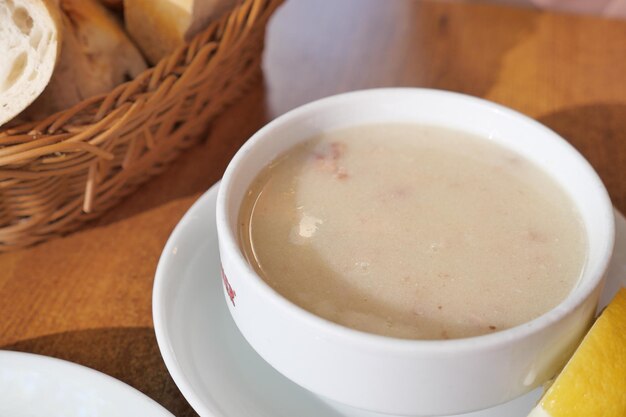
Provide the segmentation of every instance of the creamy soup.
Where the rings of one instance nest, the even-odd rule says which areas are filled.
[[[325,319],[365,332],[410,339],[443,339],[476,336],[516,326],[544,314],[565,298],[578,281],[586,260],[586,241],[584,227],[571,199],[544,171],[515,153],[482,138],[438,127],[409,124],[361,125],[322,134],[290,149],[265,168],[250,185],[239,215],[241,244],[248,261],[271,287],[297,305]]]

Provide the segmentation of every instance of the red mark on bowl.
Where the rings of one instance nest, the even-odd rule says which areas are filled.
[[[223,268],[221,268],[221,274],[224,285],[228,295],[234,307],[236,305],[235,304],[234,300],[236,296],[236,293],[231,286],[224,272]]]

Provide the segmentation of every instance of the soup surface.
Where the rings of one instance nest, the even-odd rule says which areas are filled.
[[[406,124],[361,125],[328,132],[297,145],[271,163],[253,181],[242,204],[239,219],[241,244],[248,261],[272,288],[302,308],[331,321],[366,332],[409,339],[446,339],[480,335],[522,324],[550,310],[567,296],[581,275],[587,257],[584,227],[573,202],[554,180],[528,160],[486,139],[439,127]]]

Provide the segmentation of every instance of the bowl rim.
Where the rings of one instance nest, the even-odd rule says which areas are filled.
[[[223,176],[217,198],[216,219],[220,250],[226,251],[245,273],[248,285],[252,286],[255,296],[262,297],[293,319],[322,332],[326,336],[350,345],[365,347],[374,350],[393,351],[397,353],[432,352],[454,354],[499,347],[526,338],[551,326],[565,318],[585,302],[601,284],[613,252],[615,236],[615,226],[613,208],[609,195],[599,176],[590,164],[569,142],[552,130],[532,118],[505,106],[480,98],[456,92],[426,88],[396,87],[359,90],[330,96],[302,105],[279,116],[267,124],[250,137],[230,161]],[[483,111],[494,112],[506,117],[511,117],[542,131],[547,140],[562,142],[564,152],[569,152],[584,173],[592,180],[597,197],[601,204],[598,215],[605,227],[604,249],[595,269],[583,272],[590,276],[556,306],[534,319],[516,326],[482,335],[463,338],[426,340],[397,338],[360,331],[325,319],[297,305],[270,287],[254,270],[245,258],[240,248],[236,234],[231,228],[227,211],[230,202],[233,179],[243,167],[242,160],[265,137],[272,134],[274,130],[296,118],[306,114],[312,114],[345,100],[364,99],[370,96],[387,94],[432,95],[468,102]]]

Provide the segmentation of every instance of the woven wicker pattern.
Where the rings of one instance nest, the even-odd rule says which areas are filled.
[[[242,4],[194,38],[188,45],[182,47],[135,79],[119,86],[108,94],[91,98],[68,110],[52,115],[44,120],[0,130],[0,251],[26,246],[75,229],[82,223],[98,216],[136,188],[140,184],[161,171],[183,150],[204,136],[211,121],[225,106],[241,96],[248,86],[258,78],[266,23],[272,13],[283,0],[244,0]]]

